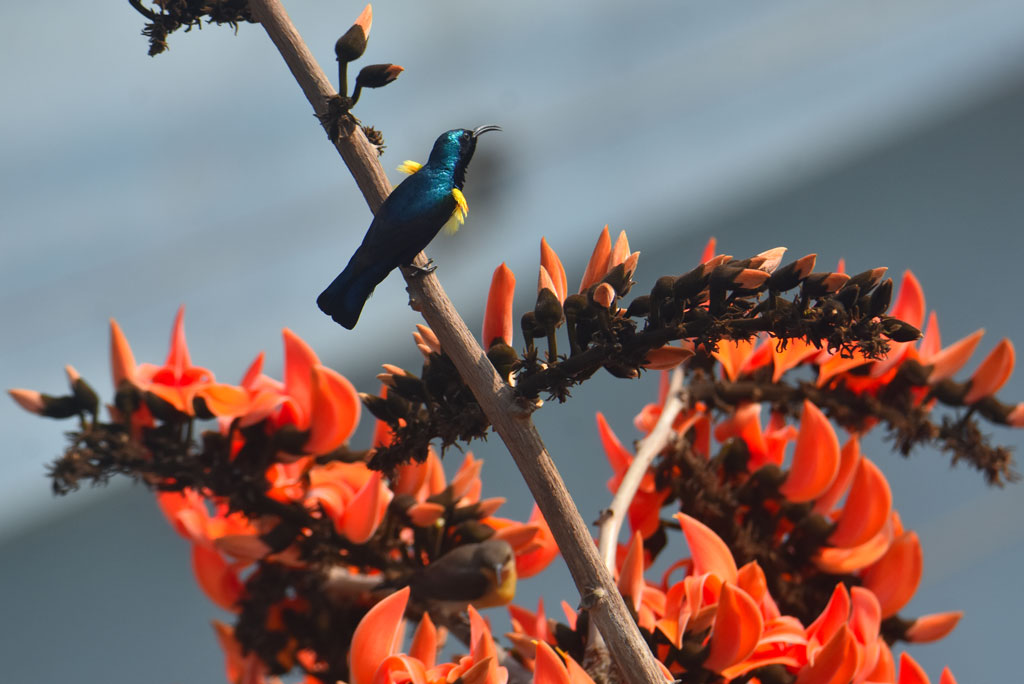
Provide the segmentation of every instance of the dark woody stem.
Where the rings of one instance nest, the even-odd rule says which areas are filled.
[[[602,565],[589,530],[580,515],[527,412],[522,411],[510,388],[501,380],[486,355],[455,310],[434,274],[412,276],[403,268],[413,306],[421,311],[459,372],[512,455],[549,526],[581,594],[582,602],[605,638],[625,680],[631,684],[660,684],[664,677],[628,611],[608,571]],[[250,9],[279,50],[321,121],[327,113],[328,103],[335,95],[328,81],[296,31],[279,0],[250,0]],[[372,210],[376,211],[390,191],[390,185],[377,159],[377,154],[358,127],[346,119],[340,123],[336,146]],[[423,252],[412,262],[421,269],[429,263]]]

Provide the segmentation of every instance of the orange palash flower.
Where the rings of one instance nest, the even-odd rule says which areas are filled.
[[[321,364],[317,355],[299,336],[286,328],[282,331],[285,351],[284,382],[280,383],[262,374],[263,353],[258,356],[245,375],[240,386],[211,385],[197,392],[213,414],[229,421],[238,418],[244,427],[268,419],[268,429],[275,431],[285,426],[292,426],[309,434],[302,449],[309,454],[329,453],[347,441],[358,423],[362,405],[352,384],[337,372]]]
[[[511,346],[513,331],[513,302],[515,286],[515,275],[503,262],[493,274],[485,311],[482,335],[481,340],[485,349],[489,348],[498,341]]]
[[[111,364],[115,389],[126,380],[141,390],[151,392],[170,404],[181,413],[194,416],[192,401],[198,391],[214,382],[214,375],[208,369],[192,365],[186,342],[183,322],[184,310],[184,305],[178,310],[173,327],[168,355],[162,366],[146,363],[136,365],[135,360],[127,341],[115,320],[110,319],[111,339]]]
[[[635,271],[639,252],[630,253],[625,231],[621,231],[613,248],[611,241],[607,224],[602,231],[587,266],[580,286],[579,293],[583,293],[592,286],[598,283],[616,266],[623,264],[628,278]]]
[[[550,246],[544,237],[541,241],[541,274],[540,279],[543,280],[545,273],[550,284],[550,287],[560,302],[564,301],[567,295],[567,281],[564,267],[556,252]]]

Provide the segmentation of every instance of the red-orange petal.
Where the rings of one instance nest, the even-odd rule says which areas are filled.
[[[368,3],[354,23],[362,28],[364,36],[368,37],[372,24],[372,6]]]
[[[441,516],[445,510],[445,506],[437,503],[429,502],[422,502],[411,506],[405,511],[410,518],[413,525],[420,527],[428,527],[434,524]]]
[[[620,574],[617,584],[619,590],[623,597],[629,600],[635,612],[639,613],[643,594],[644,584],[643,572],[644,568],[643,549],[643,536],[637,531],[633,536],[620,570]]]
[[[312,401],[312,368],[319,364],[319,359],[310,346],[290,329],[286,328],[281,331],[284,339],[284,381],[286,393],[294,399],[305,414],[308,419]]]
[[[190,356],[188,351],[183,322],[184,310],[184,304],[178,308],[173,327],[169,352],[164,365],[173,370],[174,378],[181,378],[185,370],[191,366]]]
[[[704,264],[711,260],[715,256],[717,241],[715,237],[710,237],[707,242],[701,256],[701,263]]]
[[[840,459],[840,449],[837,436],[829,421],[817,406],[805,399],[792,462],[786,478],[778,490],[790,501],[798,503],[812,500],[825,493],[837,475]]]
[[[351,684],[372,684],[376,672],[380,664],[389,656],[397,652],[400,645],[403,631],[403,617],[410,593],[409,587],[405,587],[384,599],[371,608],[358,624],[352,637],[349,653],[349,663]]]
[[[643,367],[649,370],[670,370],[691,357],[695,354],[694,346],[691,342],[683,340],[680,346],[664,345],[658,348],[650,350],[646,355]]]
[[[124,335],[116,321],[111,317],[110,325],[111,366],[115,390],[124,380],[134,381],[136,369],[136,363],[130,347]]]
[[[923,568],[923,556],[918,535],[912,531],[907,531],[895,539],[886,553],[863,574],[864,585],[878,597],[883,617],[888,617],[898,612],[913,596],[920,581]]]
[[[622,230],[619,235],[611,251],[608,262],[608,270],[620,264],[624,263],[630,255],[628,239],[624,230]]]
[[[737,579],[738,571],[734,559],[730,550],[723,540],[711,529],[696,519],[680,512],[673,515],[679,522],[688,544],[693,562],[693,574],[697,576],[710,572],[718,576],[721,581],[735,583]]]
[[[563,302],[567,294],[567,282],[566,273],[563,265],[556,253],[547,242],[545,238],[542,238],[541,245],[541,254],[540,259],[541,265],[547,272],[552,280],[555,287],[555,293],[559,300]]]
[[[869,541],[859,546],[851,548],[839,548],[825,547],[821,548],[813,559],[816,566],[823,571],[838,574],[849,573],[866,567],[878,561],[886,553],[890,546],[892,534],[890,528],[886,527]]]
[[[767,592],[767,581],[764,571],[756,560],[752,560],[739,569],[736,582],[737,586],[749,595],[756,603],[760,603],[762,599]]]
[[[721,363],[723,371],[729,381],[735,381],[738,377],[743,362],[753,353],[757,338],[747,340],[723,340],[719,342],[713,356]]]
[[[900,653],[899,668],[899,676],[896,684],[930,684],[930,680],[922,667],[906,652]]]
[[[579,293],[586,291],[591,286],[600,281],[608,271],[609,259],[611,255],[611,244],[608,227],[607,224],[602,231],[589,261],[581,282]]]
[[[434,667],[438,649],[437,630],[430,617],[429,613],[425,612],[416,629],[410,646],[409,655],[423,663],[427,670]]]
[[[923,359],[922,363],[934,366],[927,379],[931,384],[951,377],[963,367],[971,357],[984,334],[984,329],[979,329],[970,335],[937,352],[929,358]]]
[[[548,525],[536,504],[534,504],[528,523],[537,530],[531,541],[532,549],[523,553],[517,553],[516,560],[516,572],[518,577],[522,579],[536,575],[546,568],[560,552]]]
[[[989,354],[974,373],[970,382],[970,387],[964,399],[964,404],[970,404],[996,393],[1010,377],[1015,363],[1015,353],[1013,345],[1009,340],[1004,338]]]
[[[482,333],[482,342],[485,349],[489,348],[496,340],[511,346],[513,334],[513,303],[515,287],[515,275],[504,262],[496,268],[493,274],[486,305]]]
[[[627,470],[633,460],[633,454],[626,449],[614,433],[601,412],[597,412],[596,417],[600,440],[606,455],[614,473],[619,474]]]
[[[925,299],[922,287],[917,279],[909,269],[904,274],[897,297],[889,315],[906,322],[920,329],[924,321],[925,305]]]
[[[745,659],[754,651],[763,631],[763,620],[757,605],[752,598],[741,589],[735,588],[729,583],[725,583],[722,587],[714,624],[709,643],[709,654],[702,666],[717,673]]]
[[[816,644],[820,645],[829,641],[843,625],[847,624],[851,606],[850,595],[843,583],[839,582],[835,586],[828,602],[818,617],[807,627],[806,632],[807,637],[811,642],[809,646]]]
[[[887,481],[879,468],[867,458],[862,458],[835,530],[830,536],[827,543],[835,547],[848,548],[858,546],[868,541],[883,529],[890,517],[892,502],[891,490]]]
[[[786,340],[785,349],[779,349],[776,343],[772,345],[773,361],[773,382],[778,382],[787,371],[819,353],[819,349],[812,344],[800,338]]]
[[[316,455],[330,452],[342,445],[351,435],[357,425],[361,409],[361,403],[355,389],[349,381],[332,369],[319,365],[312,367],[311,409],[308,428],[311,433],[304,447],[307,452]]]
[[[214,416],[228,418],[238,417],[247,413],[250,403],[248,392],[241,387],[225,384],[215,383],[201,388],[196,392],[196,396],[203,399],[207,408]]]
[[[835,479],[826,492],[814,502],[814,511],[825,515],[831,512],[836,503],[840,500],[847,491],[858,468],[862,456],[859,446],[859,441],[856,436],[852,436],[843,446],[840,455],[840,465]]]
[[[858,665],[857,646],[849,627],[843,625],[832,637],[817,654],[813,664],[801,669],[795,684],[848,684],[857,670]]]
[[[550,646],[543,642],[538,642],[537,647],[533,683],[538,684],[572,684],[568,672],[561,660]]]
[[[348,503],[341,520],[341,527],[340,532],[354,543],[359,544],[365,543],[373,534],[379,526],[394,495],[382,480],[382,474],[378,471],[374,471],[370,477]]]
[[[956,611],[931,614],[922,616],[916,619],[912,626],[905,632],[906,641],[917,643],[926,643],[939,640],[951,633],[963,616],[963,611]]]
[[[238,610],[237,603],[243,593],[243,585],[236,573],[216,549],[197,543],[192,543],[192,560],[193,570],[201,589],[216,605],[226,610],[234,612]]]
[[[951,671],[948,667],[944,667],[944,668],[940,676],[939,684],[957,684],[957,683]]]

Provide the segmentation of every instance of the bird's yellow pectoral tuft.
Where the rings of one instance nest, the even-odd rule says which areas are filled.
[[[410,175],[414,174],[422,168],[423,164],[410,160],[406,160],[396,168],[397,170],[403,173]]]
[[[457,203],[452,215],[443,227],[444,231],[448,234],[454,234],[465,221],[468,211],[468,205],[463,193],[457,188],[453,188],[451,194]]]

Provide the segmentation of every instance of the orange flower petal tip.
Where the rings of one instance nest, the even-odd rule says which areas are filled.
[[[747,658],[754,650],[762,634],[764,625],[760,610],[754,600],[742,590],[725,583],[722,587],[714,624],[709,643],[710,647],[708,656],[702,666],[711,671],[718,672]]]
[[[515,287],[515,275],[504,262],[494,271],[487,299],[481,340],[486,350],[496,342],[502,342],[511,347],[513,330],[513,303]]]
[[[388,506],[393,498],[394,494],[382,480],[382,474],[378,471],[374,471],[372,475],[348,503],[341,521],[341,527],[339,531],[356,544],[365,543],[373,534],[383,519]]]
[[[360,26],[362,28],[364,35],[368,36],[371,29],[373,16],[371,4],[368,3],[354,23],[354,25]]]
[[[536,653],[533,684],[572,684],[569,675],[568,671],[562,661],[550,646],[543,642],[537,642]]]
[[[898,612],[911,598],[915,592],[920,581],[923,569],[923,555],[918,536],[914,531],[908,531],[896,538],[883,556],[864,573],[863,578],[864,586],[873,591],[879,600],[883,617],[888,617]]]
[[[906,641],[917,643],[926,643],[939,640],[951,633],[963,616],[962,611],[957,611],[925,615],[918,618],[905,633]]]
[[[38,415],[42,415],[45,407],[45,403],[40,392],[34,390],[20,389],[9,389],[8,393],[14,401],[25,410]]]
[[[615,296],[616,296],[614,288],[608,283],[601,283],[596,288],[593,295],[594,302],[605,309],[611,308],[615,300]]]
[[[545,238],[542,238],[541,245],[541,265],[548,273],[555,287],[555,293],[559,300],[563,302],[568,293],[567,288],[567,280],[564,267],[556,252],[550,247]]]
[[[121,329],[114,318],[110,318],[111,367],[115,389],[125,380],[133,380],[136,369],[136,363],[130,347]]]
[[[858,667],[858,647],[849,627],[844,624],[826,643],[817,654],[813,663],[803,668],[797,677],[795,684],[845,684],[851,681]]]
[[[192,543],[192,562],[194,573],[201,589],[216,605],[226,610],[233,612],[237,610],[237,604],[243,592],[243,586],[240,579],[216,549],[201,544]]]
[[[952,673],[948,667],[945,667],[942,672],[940,676],[939,684],[957,684],[957,683]]]
[[[372,684],[379,665],[384,659],[396,652],[402,641],[403,625],[403,617],[410,593],[410,587],[405,587],[384,599],[371,608],[360,621],[353,634],[349,654],[349,664],[351,684]]]
[[[623,560],[617,585],[622,596],[628,599],[632,605],[635,612],[639,612],[643,595],[644,582],[643,575],[644,564],[643,559],[643,538],[638,531],[633,536],[628,548],[625,559]]]
[[[751,268],[745,268],[733,279],[733,283],[738,287],[744,289],[756,289],[765,283],[770,276],[770,273],[759,269]]]
[[[840,461],[840,449],[837,436],[829,421],[817,406],[805,399],[792,462],[786,478],[778,490],[789,500],[796,503],[810,501],[825,493],[837,475]]]
[[[515,549],[523,548],[533,542],[534,538],[540,530],[540,526],[535,524],[514,524],[496,531],[493,538],[497,539],[501,539],[507,542]]]
[[[891,490],[887,481],[879,468],[867,458],[861,458],[855,476],[836,528],[830,536],[827,543],[834,547],[849,548],[864,544],[882,530],[890,517],[892,502]]]
[[[965,365],[974,352],[984,333],[984,329],[980,329],[924,360],[927,365],[931,365],[932,369],[928,377],[929,383],[935,383],[951,377]]]
[[[901,652],[899,662],[899,673],[898,684],[930,684],[930,680],[924,670],[916,660],[911,657],[907,652]]]
[[[409,507],[406,512],[413,524],[418,527],[428,527],[436,523],[444,513],[445,507],[439,504],[431,502],[425,502],[421,503],[417,503]]]
[[[924,321],[925,307],[925,297],[920,283],[909,269],[904,274],[897,297],[889,315],[907,322],[917,328],[921,327]]]
[[[579,292],[582,293],[601,279],[609,269],[609,262],[611,254],[611,242],[607,224],[600,235],[582,278]]]
[[[869,541],[859,546],[851,548],[836,548],[824,547],[819,550],[813,560],[816,566],[823,571],[838,574],[849,573],[869,566],[880,560],[886,553],[890,546],[891,538],[889,530],[885,528]]]
[[[707,242],[701,256],[701,264],[707,264],[714,256],[717,245],[717,241],[715,237],[710,237]]]
[[[649,370],[669,370],[677,366],[694,355],[695,353],[692,343],[684,341],[682,346],[678,347],[670,345],[665,345],[656,349],[652,349],[647,353],[643,367]]]
[[[1004,338],[989,354],[975,372],[970,381],[970,387],[964,398],[964,404],[972,404],[997,392],[1010,377],[1015,363],[1015,351],[1011,342]]]
[[[1024,402],[1017,404],[1007,415],[1006,420],[1007,424],[1014,427],[1024,427]]]
[[[476,504],[479,515],[486,517],[494,515],[507,501],[507,499],[503,497],[492,497],[480,501]]]
[[[812,272],[816,264],[816,259],[817,255],[812,253],[804,256],[796,260],[794,268],[798,278],[804,278]]]
[[[738,575],[738,570],[731,552],[723,540],[710,528],[698,520],[683,513],[676,513],[673,517],[678,520],[688,544],[693,562],[693,574],[698,576],[709,572],[717,575],[720,580],[735,583]]]
[[[764,271],[770,274],[776,270],[788,248],[782,247],[777,247],[762,252],[755,256],[751,261],[751,267]]]
[[[409,655],[423,663],[424,667],[429,669],[434,667],[438,649],[438,631],[428,612],[425,612],[414,633],[409,651]]]

